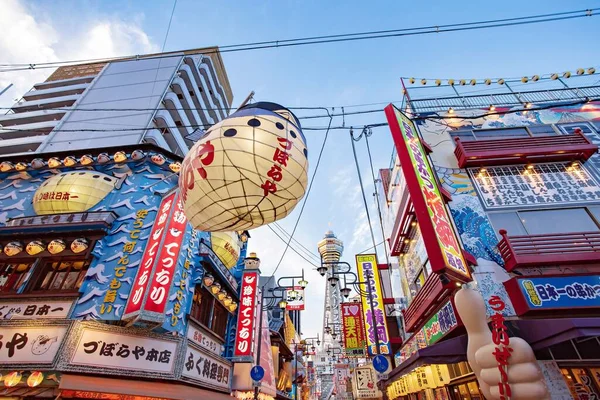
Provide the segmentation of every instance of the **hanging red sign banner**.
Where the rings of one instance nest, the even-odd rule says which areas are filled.
[[[487,302],[495,313],[491,318],[492,332],[492,341],[496,347],[493,353],[498,364],[498,369],[500,373],[500,380],[498,383],[499,392],[501,400],[510,399],[511,395],[511,389],[508,382],[508,361],[513,350],[510,346],[510,340],[505,323],[505,319],[501,312],[505,309],[505,303],[500,297],[493,295]]]
[[[239,358],[253,358],[253,348],[257,311],[257,291],[259,276],[257,271],[244,272],[242,279],[237,325],[234,353],[234,357]]]
[[[164,198],[161,203],[145,250],[129,297],[126,305],[123,318],[127,319],[132,316],[139,313],[142,307],[144,297],[147,292],[149,283],[149,279],[156,261],[160,243],[163,237],[164,229],[167,223],[168,217],[175,198],[176,193],[174,192]]]
[[[187,219],[183,211],[183,207],[180,197],[175,201],[176,207],[170,219],[166,232],[166,236],[159,254],[157,268],[151,280],[150,287],[143,310],[163,314],[167,301],[172,279],[176,268],[186,228]]]
[[[359,357],[363,357],[367,354],[365,353],[366,343],[363,315],[361,303],[343,303],[341,306],[343,330],[343,338],[345,351],[347,356]]]

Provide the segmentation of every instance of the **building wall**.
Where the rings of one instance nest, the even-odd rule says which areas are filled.
[[[503,128],[544,124],[558,124],[572,132],[572,128],[578,123],[600,119],[600,103],[589,103],[582,106],[559,107],[536,111],[528,111],[525,115],[521,112],[484,118],[465,119],[461,118],[451,118],[444,123],[434,120],[425,120],[415,121],[419,131],[425,141],[434,149],[431,156],[439,181],[452,196],[452,201],[447,203],[464,248],[476,258],[478,265],[475,269],[474,277],[478,288],[487,299],[493,294],[499,295],[508,303],[504,313],[508,316],[516,315],[502,283],[510,277],[502,267],[503,261],[496,248],[498,237],[482,200],[475,189],[472,176],[478,171],[472,169],[470,177],[468,170],[458,168],[457,160],[454,154],[454,141],[450,135],[451,131],[467,128],[478,129]],[[584,169],[594,176],[598,176],[597,165],[600,155],[596,154],[584,164]],[[564,203],[559,207],[567,207],[582,204],[581,199],[574,199]],[[589,139],[597,143],[600,139],[600,132],[586,134]],[[481,115],[486,110],[472,110],[470,115]],[[469,112],[461,112],[460,117],[469,117]],[[545,208],[554,206],[539,204],[536,208]],[[492,313],[488,306],[488,314]]]

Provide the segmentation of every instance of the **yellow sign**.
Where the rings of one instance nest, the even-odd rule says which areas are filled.
[[[33,207],[36,214],[40,215],[57,214],[71,212],[80,212],[85,211],[97,204],[109,194],[114,189],[117,179],[111,176],[95,171],[73,171],[58,174],[46,180],[37,190],[33,198]]]
[[[381,285],[377,263],[377,259],[375,254],[367,254],[363,255],[356,255],[356,261],[359,280],[366,283],[363,290],[370,295],[361,297],[363,309],[369,353],[373,355],[377,354],[377,342],[379,342],[379,354],[391,354],[385,311],[383,300],[383,293]],[[375,334],[375,326],[377,333],[377,338]],[[375,315],[373,319],[373,311]]]

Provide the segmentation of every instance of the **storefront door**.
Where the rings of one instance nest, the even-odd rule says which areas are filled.
[[[451,386],[451,395],[453,400],[485,400],[480,390],[476,380],[472,380],[467,382]]]

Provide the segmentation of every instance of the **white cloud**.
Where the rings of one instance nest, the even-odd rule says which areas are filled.
[[[134,54],[139,54],[158,51],[158,46],[153,43],[141,27],[142,16],[136,16],[129,19],[123,19],[113,16],[80,21],[80,31],[72,31],[72,25],[64,28],[61,23],[37,17],[21,0],[4,0],[0,7],[0,26],[4,27],[0,40],[0,52],[3,64],[17,64],[42,63],[59,61],[120,56]],[[34,83],[43,81],[53,72],[53,68],[47,69],[28,69],[12,72],[0,72],[0,91],[12,83],[13,87],[0,97],[0,105],[4,107],[12,105],[14,101],[30,89]]]

